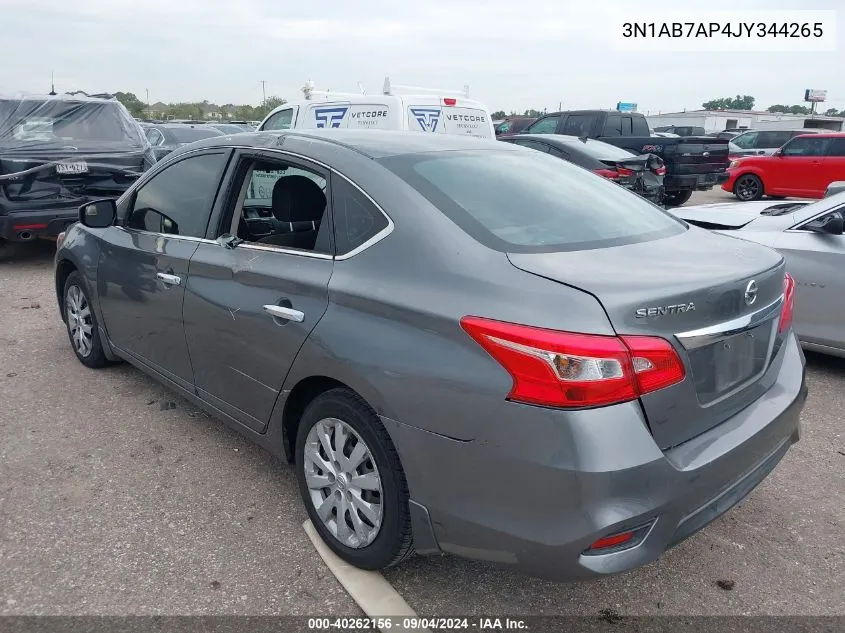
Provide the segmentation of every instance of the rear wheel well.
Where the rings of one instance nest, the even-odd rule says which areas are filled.
[[[284,405],[283,418],[283,437],[284,449],[287,460],[292,463],[294,459],[296,438],[299,424],[306,407],[319,395],[331,389],[340,387],[352,389],[340,381],[324,376],[312,376],[302,380],[294,386]]]
[[[64,299],[64,285],[69,275],[77,269],[73,263],[66,259],[62,259],[57,263],[55,276],[57,297],[61,315],[63,320],[65,319],[65,312],[63,303]]]

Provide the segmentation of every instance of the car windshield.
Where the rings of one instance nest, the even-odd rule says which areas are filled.
[[[581,168],[539,152],[526,150],[502,151],[480,151],[476,150],[405,155],[381,159],[381,163],[409,184],[475,239],[492,248],[507,252],[545,252],[599,248],[645,241],[682,233],[686,228],[684,224],[654,205],[603,178],[587,173]]]
[[[132,120],[117,102],[25,99],[21,100],[0,100],[0,147],[24,147],[78,144],[89,146],[97,144],[119,144],[143,147],[146,143],[136,122]]]
[[[190,143],[199,140],[222,135],[223,133],[216,129],[210,127],[206,128],[194,128],[185,126],[184,128],[167,128],[165,134],[169,141],[177,143]]]

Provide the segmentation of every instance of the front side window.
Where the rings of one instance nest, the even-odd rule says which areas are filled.
[[[821,156],[825,154],[826,147],[829,139],[816,137],[808,137],[796,137],[783,146],[783,154],[786,156]]]
[[[557,116],[547,116],[535,122],[525,130],[527,133],[534,134],[554,134],[558,125],[559,117]]]
[[[293,109],[287,109],[278,112],[270,117],[265,123],[262,129],[267,131],[284,130],[290,129],[292,123],[293,113]]]
[[[603,136],[617,137],[622,135],[622,117],[618,114],[609,114],[608,113],[603,132]],[[659,131],[663,131],[662,127]]]
[[[127,228],[188,237],[205,238],[207,226],[228,154],[223,152],[189,157],[171,165],[156,174],[137,190],[127,224]]]
[[[591,249],[640,242],[681,233],[686,230],[685,225],[660,209],[606,179],[587,174],[579,167],[539,152],[485,151],[463,151],[399,156],[379,160],[382,164],[409,184],[471,236],[483,244],[504,252],[543,252]]]
[[[593,119],[593,115],[589,114],[573,114],[568,116],[565,122],[563,132],[564,135],[568,135],[581,137],[586,136],[589,134]]]
[[[516,139],[510,142],[517,145],[544,152],[549,152],[549,146],[544,143],[528,139]]]
[[[146,130],[146,135],[148,140],[152,146],[157,146],[162,144],[164,140],[163,136],[156,128],[150,128]]]

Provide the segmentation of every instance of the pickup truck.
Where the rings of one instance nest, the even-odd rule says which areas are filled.
[[[653,153],[663,158],[667,171],[664,182],[665,189],[664,206],[679,206],[688,201],[694,191],[706,191],[727,181],[729,176],[726,171],[730,161],[727,140],[707,136],[681,137],[653,137],[644,115],[639,113],[598,110],[582,110],[558,112],[545,115],[523,130],[520,134],[557,134],[596,139],[631,151],[635,154]]]

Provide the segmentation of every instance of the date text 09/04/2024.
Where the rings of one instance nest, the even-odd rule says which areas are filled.
[[[722,37],[743,38],[820,38],[824,36],[823,22],[807,23],[788,22],[778,23],[744,22],[727,23],[717,22],[627,22],[622,25],[622,35],[626,38],[708,38]]]
[[[523,630],[528,628],[525,621],[517,618],[483,617],[470,618],[464,617],[356,617],[329,618],[325,617],[317,617],[308,619],[308,630],[343,631],[386,631],[395,628],[399,630],[467,630],[488,631]]]

